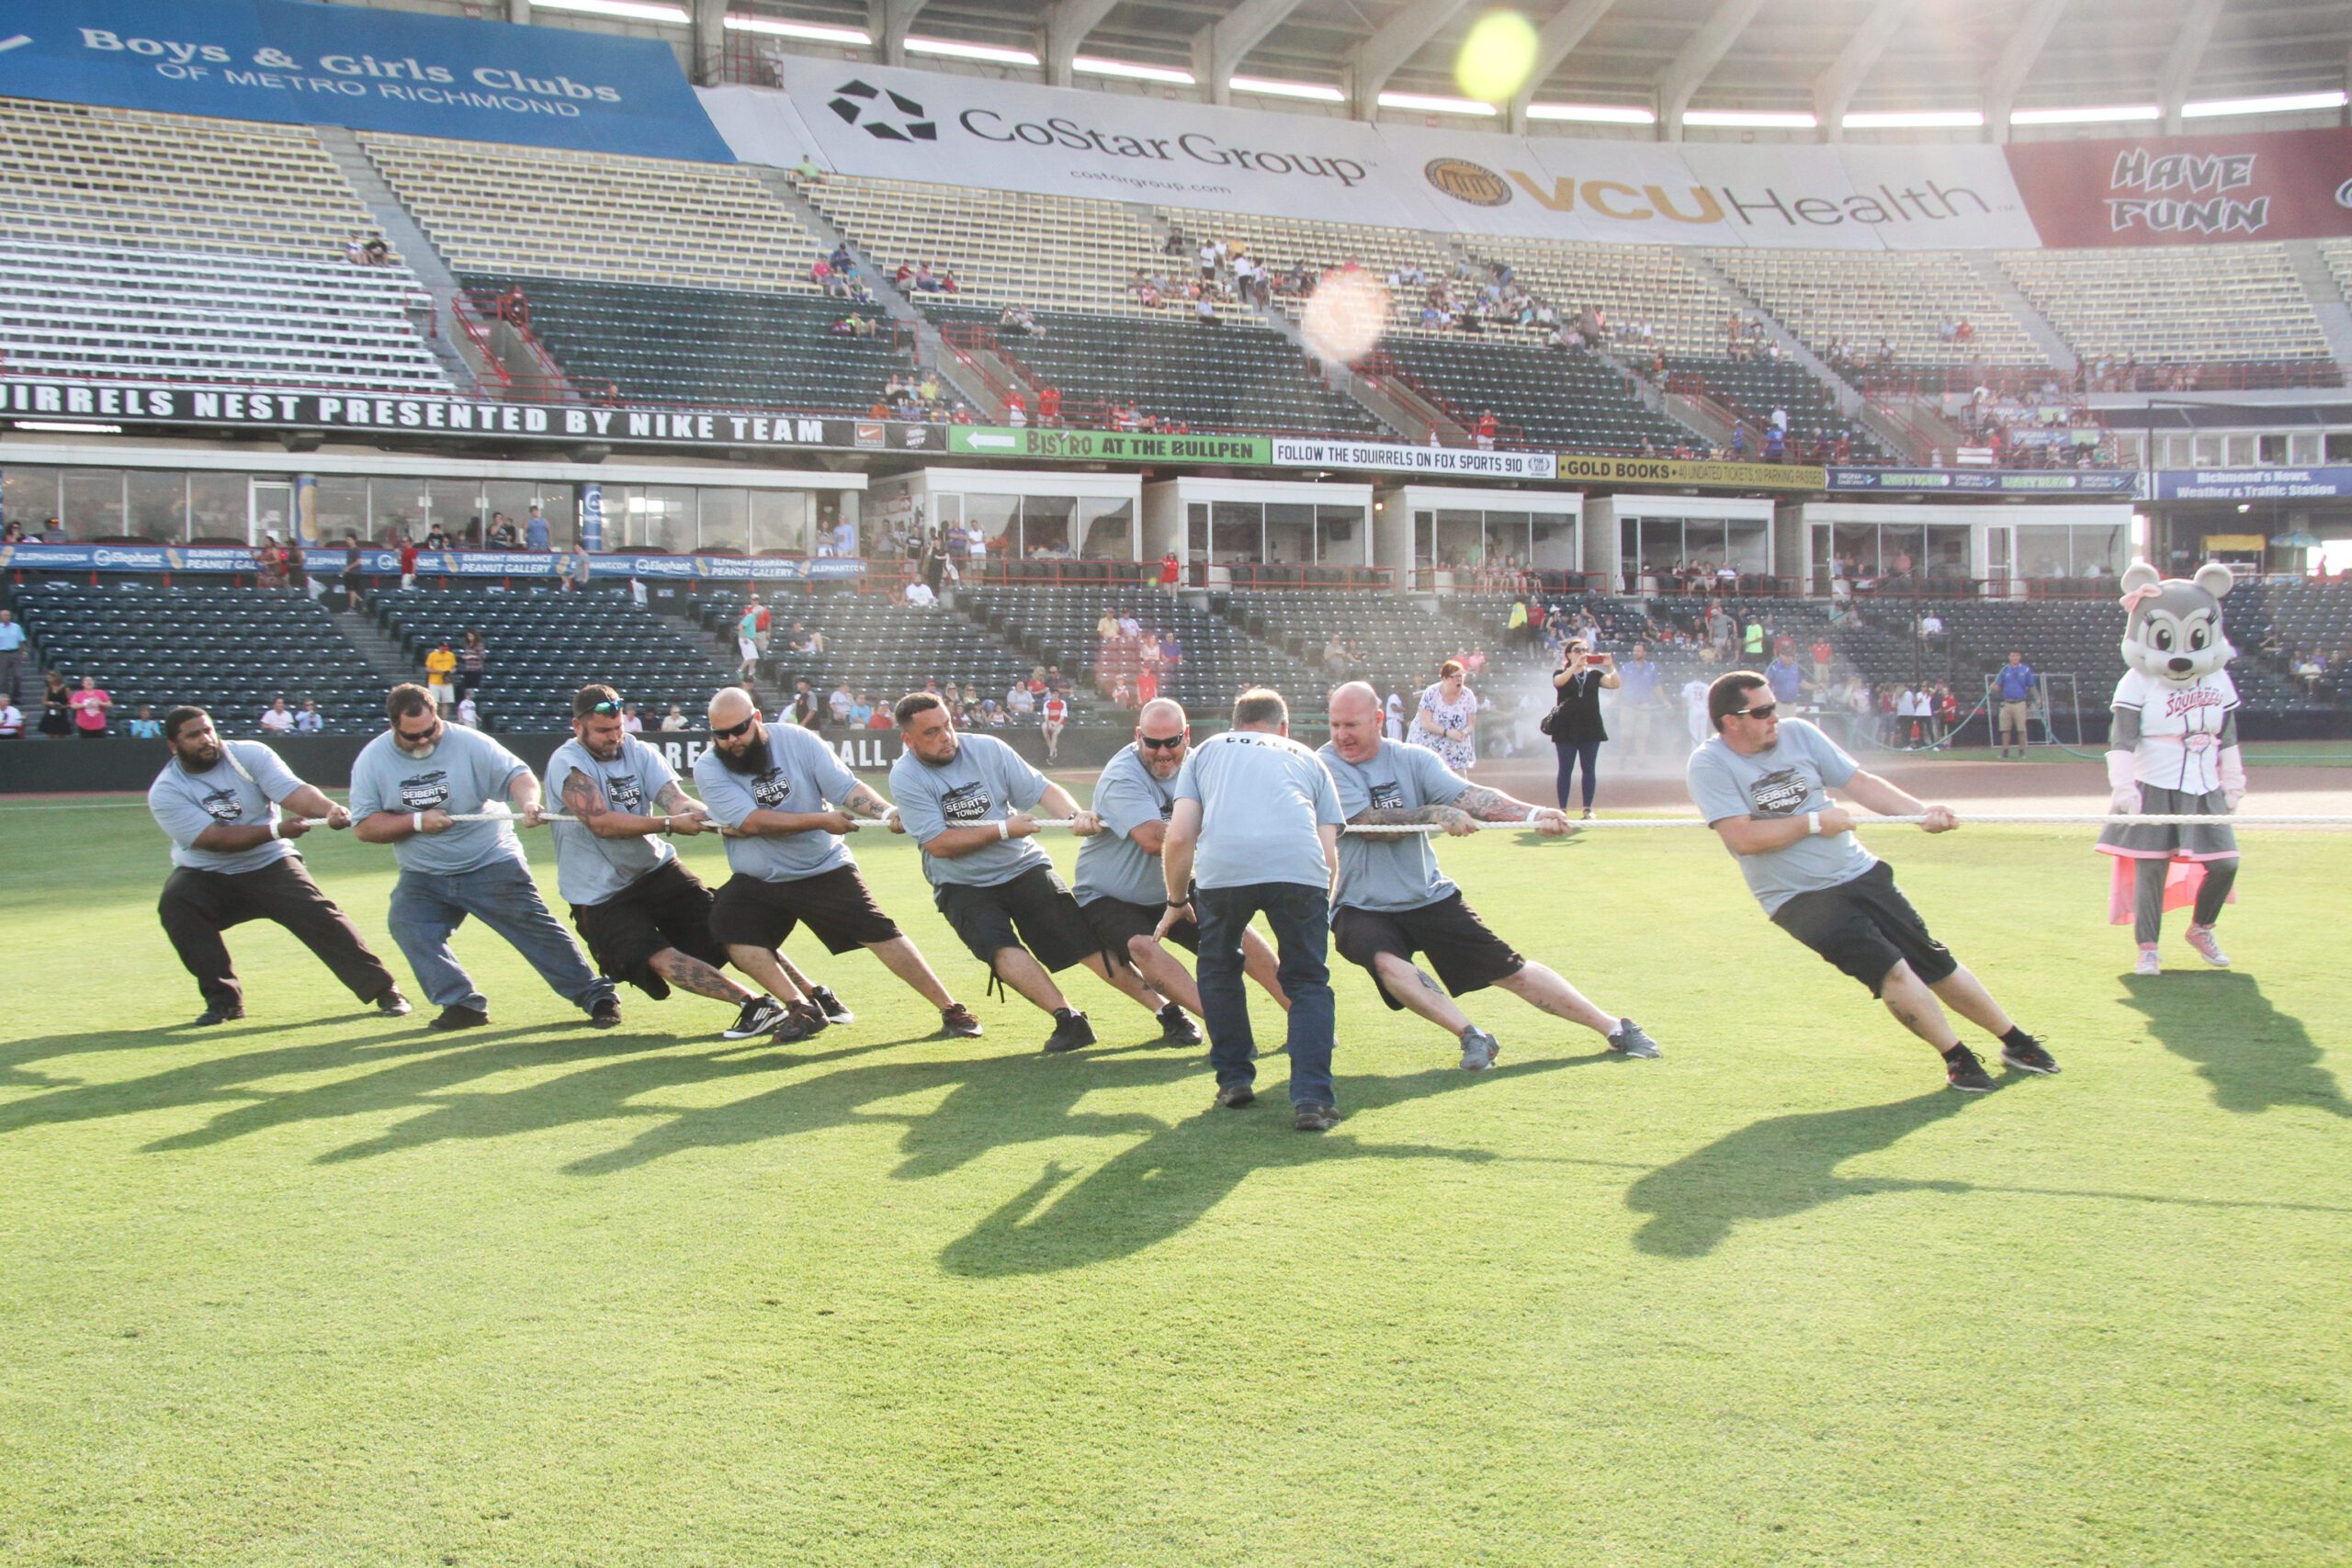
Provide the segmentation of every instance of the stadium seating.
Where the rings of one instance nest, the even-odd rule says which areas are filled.
[[[783,591],[764,599],[772,613],[771,653],[760,665],[765,690],[789,694],[797,680],[807,679],[821,698],[842,682],[884,707],[936,678],[942,688],[971,686],[979,697],[1001,699],[1014,679],[1026,679],[1035,660],[951,608],[895,605],[882,595]],[[698,595],[693,616],[721,662],[733,666],[734,628],[744,605],[743,592],[729,589]],[[793,654],[786,649],[790,629],[796,622],[823,635],[827,650],[821,655]]]
[[[509,271],[463,275],[468,288],[497,293],[519,287],[529,303],[531,330],[579,388],[598,389],[611,383],[629,401],[689,402],[862,415],[905,361],[893,354],[888,333],[867,339],[829,330],[843,312],[838,302],[793,294],[567,278]]]
[[[1702,385],[1707,396],[1729,408],[1753,428],[1748,438],[1753,442],[1777,407],[1788,412],[1792,457],[1809,448],[1818,437],[1849,439],[1854,461],[1877,464],[1894,460],[1867,428],[1838,414],[1828,388],[1801,365],[1760,359],[1736,360],[1720,359],[1680,361],[1668,382],[1679,389],[1686,377]],[[1757,455],[1760,448],[1749,446],[1749,456]]]
[[[1894,364],[1909,367],[2046,365],[2046,356],[1962,254],[1951,252],[1798,251],[1744,248],[1706,254],[1709,260],[1816,354],[1840,342],[1860,355],[1891,348]],[[1966,342],[1941,336],[1942,322],[1961,320],[1973,329]],[[1713,341],[1699,350],[1719,355],[1725,345],[1719,321]]]
[[[1457,333],[1447,337],[1398,337],[1386,344],[1388,355],[1425,393],[1470,421],[1487,409],[1496,411],[1502,424],[1530,444],[1562,446],[1588,451],[1635,451],[1645,438],[1662,452],[1698,438],[1681,425],[1647,409],[1632,393],[1623,374],[1600,356],[1515,344],[1484,342]]]
[[[163,588],[135,583],[90,585],[47,580],[17,591],[16,606],[49,664],[77,683],[83,674],[95,675],[114,699],[112,716],[118,732],[144,703],[159,716],[172,705],[192,703],[210,710],[222,735],[256,736],[259,714],[277,696],[297,707],[304,696],[316,700],[329,732],[362,732],[380,726],[385,684],[322,605],[297,592],[208,586]],[[27,677],[26,689],[38,691],[38,679]]]
[[[1613,346],[1632,353],[1637,323],[1647,321],[1654,335],[1646,340],[1669,356],[1720,351],[1724,341],[1723,324],[1732,308],[1729,300],[1679,252],[1670,248],[1498,239],[1476,243],[1476,253],[1481,259],[1500,260],[1512,266],[1519,285],[1550,302],[1564,317],[1589,305],[1603,311]]]
[[[796,218],[745,168],[704,163],[601,156],[482,142],[368,133],[360,139],[374,164],[455,272],[615,280],[703,288],[815,291],[808,271],[818,246]]]
[[[1159,692],[1210,721],[1221,721],[1241,689],[1268,682],[1294,694],[1319,690],[1320,671],[1248,635],[1229,619],[1149,586],[1090,587],[989,586],[960,596],[968,600],[974,617],[1042,662],[1059,665],[1065,672],[1090,683],[1100,707],[1121,676],[1133,682],[1141,661],[1134,652],[1104,648],[1096,626],[1106,612],[1132,615],[1148,634],[1176,636],[1182,655],[1180,662],[1159,668]]]
[[[2142,364],[2210,365],[2284,361],[2330,362],[2328,348],[2313,310],[2284,252],[2275,243],[2157,249],[2052,250],[2000,253],[2000,265],[2086,362],[2135,357]]]
[[[455,392],[411,316],[431,305],[415,275],[396,255],[384,266],[354,265],[343,253],[347,239],[372,231],[370,214],[309,130],[0,98],[0,339],[10,369],[21,373]]]
[[[481,631],[489,654],[479,697],[485,729],[548,731],[569,728],[572,696],[581,685],[595,681],[614,685],[653,729],[671,703],[698,716],[717,688],[734,682],[732,660],[723,660],[712,644],[617,592],[496,593],[472,590],[417,590],[377,592],[367,600],[368,608],[421,671],[424,656],[440,640],[458,648],[467,630]]]

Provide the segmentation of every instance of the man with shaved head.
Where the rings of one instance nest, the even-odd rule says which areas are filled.
[[[973,1014],[948,993],[914,945],[876,905],[843,840],[861,821],[888,822],[894,812],[877,793],[855,778],[820,736],[793,725],[766,726],[748,692],[732,686],[718,692],[707,709],[713,746],[694,765],[707,810],[723,827],[732,878],[717,894],[709,917],[711,931],[736,966],[788,998],[797,978],[775,949],[802,922],[835,954],[864,946],[941,1012],[944,1033],[977,1037],[983,1029]],[[820,1005],[832,1021],[849,1022],[847,1011]]]
[[[1630,1056],[1657,1057],[1658,1046],[1632,1019],[1610,1015],[1550,968],[1527,961],[1489,930],[1440,870],[1429,834],[1343,834],[1332,932],[1341,955],[1371,973],[1389,1008],[1411,1011],[1448,1030],[1460,1043],[1464,1070],[1490,1068],[1500,1048],[1494,1035],[1474,1024],[1452,998],[1494,984],[1549,1013],[1580,1023],[1602,1036],[1610,1049]],[[1476,832],[1477,821],[1522,822],[1549,837],[1570,830],[1564,812],[1526,803],[1464,780],[1433,752],[1385,739],[1383,704],[1371,685],[1352,682],[1335,690],[1329,701],[1330,739],[1318,752],[1333,778],[1350,826],[1430,824],[1457,837]],[[1445,989],[1415,965],[1416,953],[1427,954]]]
[[[1202,1037],[1183,1014],[1203,1015],[1194,979],[1154,934],[1164,908],[1164,883],[1159,859],[1173,806],[1173,783],[1190,749],[1188,716],[1180,703],[1156,698],[1141,707],[1133,744],[1115,753],[1098,777],[1091,802],[1105,830],[1080,844],[1072,892],[1107,953],[1130,962],[1154,989],[1171,999],[1163,1015],[1169,1043],[1197,1044]],[[1247,931],[1242,941],[1245,971],[1286,1010],[1289,1003],[1277,979],[1275,953],[1254,931]],[[1171,926],[1165,939],[1198,954],[1200,928],[1189,918]]]

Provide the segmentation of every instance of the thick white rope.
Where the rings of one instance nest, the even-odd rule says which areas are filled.
[[[2079,813],[1957,814],[1962,826],[2047,825],[2153,826],[2221,825],[2234,828],[2352,828],[2352,815],[2215,816],[2187,814],[2099,814]],[[1571,830],[1705,828],[1709,824],[1696,817],[1633,817],[1569,820]],[[1372,837],[1445,833],[1441,824],[1364,824],[1346,827],[1343,832]],[[1928,820],[1923,814],[1856,817],[1853,827],[1915,826]],[[520,814],[502,809],[450,816],[452,822],[520,821]],[[1478,831],[1531,831],[1535,824],[1517,819],[1506,821],[1480,821],[1474,825]],[[1072,818],[1035,818],[1038,829],[1069,829]],[[578,821],[569,815],[549,813],[542,819],[551,822]],[[299,818],[305,827],[326,827],[325,818]],[[881,829],[888,825],[882,820],[865,819],[860,825]]]

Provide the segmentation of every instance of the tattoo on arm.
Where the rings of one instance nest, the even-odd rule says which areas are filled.
[[[664,786],[657,795],[657,803],[667,812],[681,815],[695,813],[699,808],[674,779]]]
[[[841,805],[845,811],[852,815],[869,819],[879,819],[887,815],[888,805],[869,786],[861,782],[856,784]]]
[[[561,796],[567,813],[585,822],[602,815],[606,807],[602,793],[582,770],[574,768],[564,781]]]
[[[1516,820],[1525,818],[1529,807],[1497,790],[1473,785],[1452,803],[1453,808],[1464,812],[1477,820]]]
[[[1430,806],[1413,808],[1367,808],[1349,819],[1352,824],[1388,825],[1429,824],[1442,821],[1444,814],[1455,807],[1442,806]]]

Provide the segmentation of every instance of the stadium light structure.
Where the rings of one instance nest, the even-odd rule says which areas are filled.
[[[1585,123],[1654,125],[1657,118],[1653,110],[1641,107],[1531,102],[1525,111],[1527,119]]]
[[[1190,70],[1139,62],[1079,55],[1072,60],[1073,73],[1187,86],[1197,86],[1197,79]]]
[[[1876,111],[1851,112],[1843,116],[1840,122],[1843,129],[1860,130],[1981,128],[1984,122],[1984,112],[1974,109],[1950,110]]]
[[[1229,91],[1264,96],[1274,96],[1330,103],[1344,103],[1346,95],[1337,86],[1287,80],[1261,78],[1236,74],[1229,79]]]
[[[2012,125],[2056,125],[2122,122],[2155,121],[2161,118],[2160,106],[2146,104],[2023,109],[2015,110],[2010,117]]]
[[[683,6],[650,3],[647,0],[530,0],[533,8],[590,15],[619,19],[687,26],[692,18]]]
[[[2183,118],[2220,118],[2233,116],[2342,109],[2347,102],[2347,92],[2340,89],[2317,92],[2184,103],[2180,111]]]
[[[1469,98],[1400,92],[1381,92],[1376,101],[1379,107],[1414,112],[1476,117],[1493,117],[1500,112],[1495,105]]]
[[[1015,48],[914,36],[905,39],[906,52],[911,53],[1031,67],[1041,65],[1040,57],[1033,51]]]
[[[1683,116],[1685,125],[1715,128],[1811,130],[1818,127],[1817,118],[1809,111],[1690,110]]]
[[[727,30],[792,39],[858,48],[872,48],[872,37],[861,28],[729,14],[723,18],[723,26]]]

